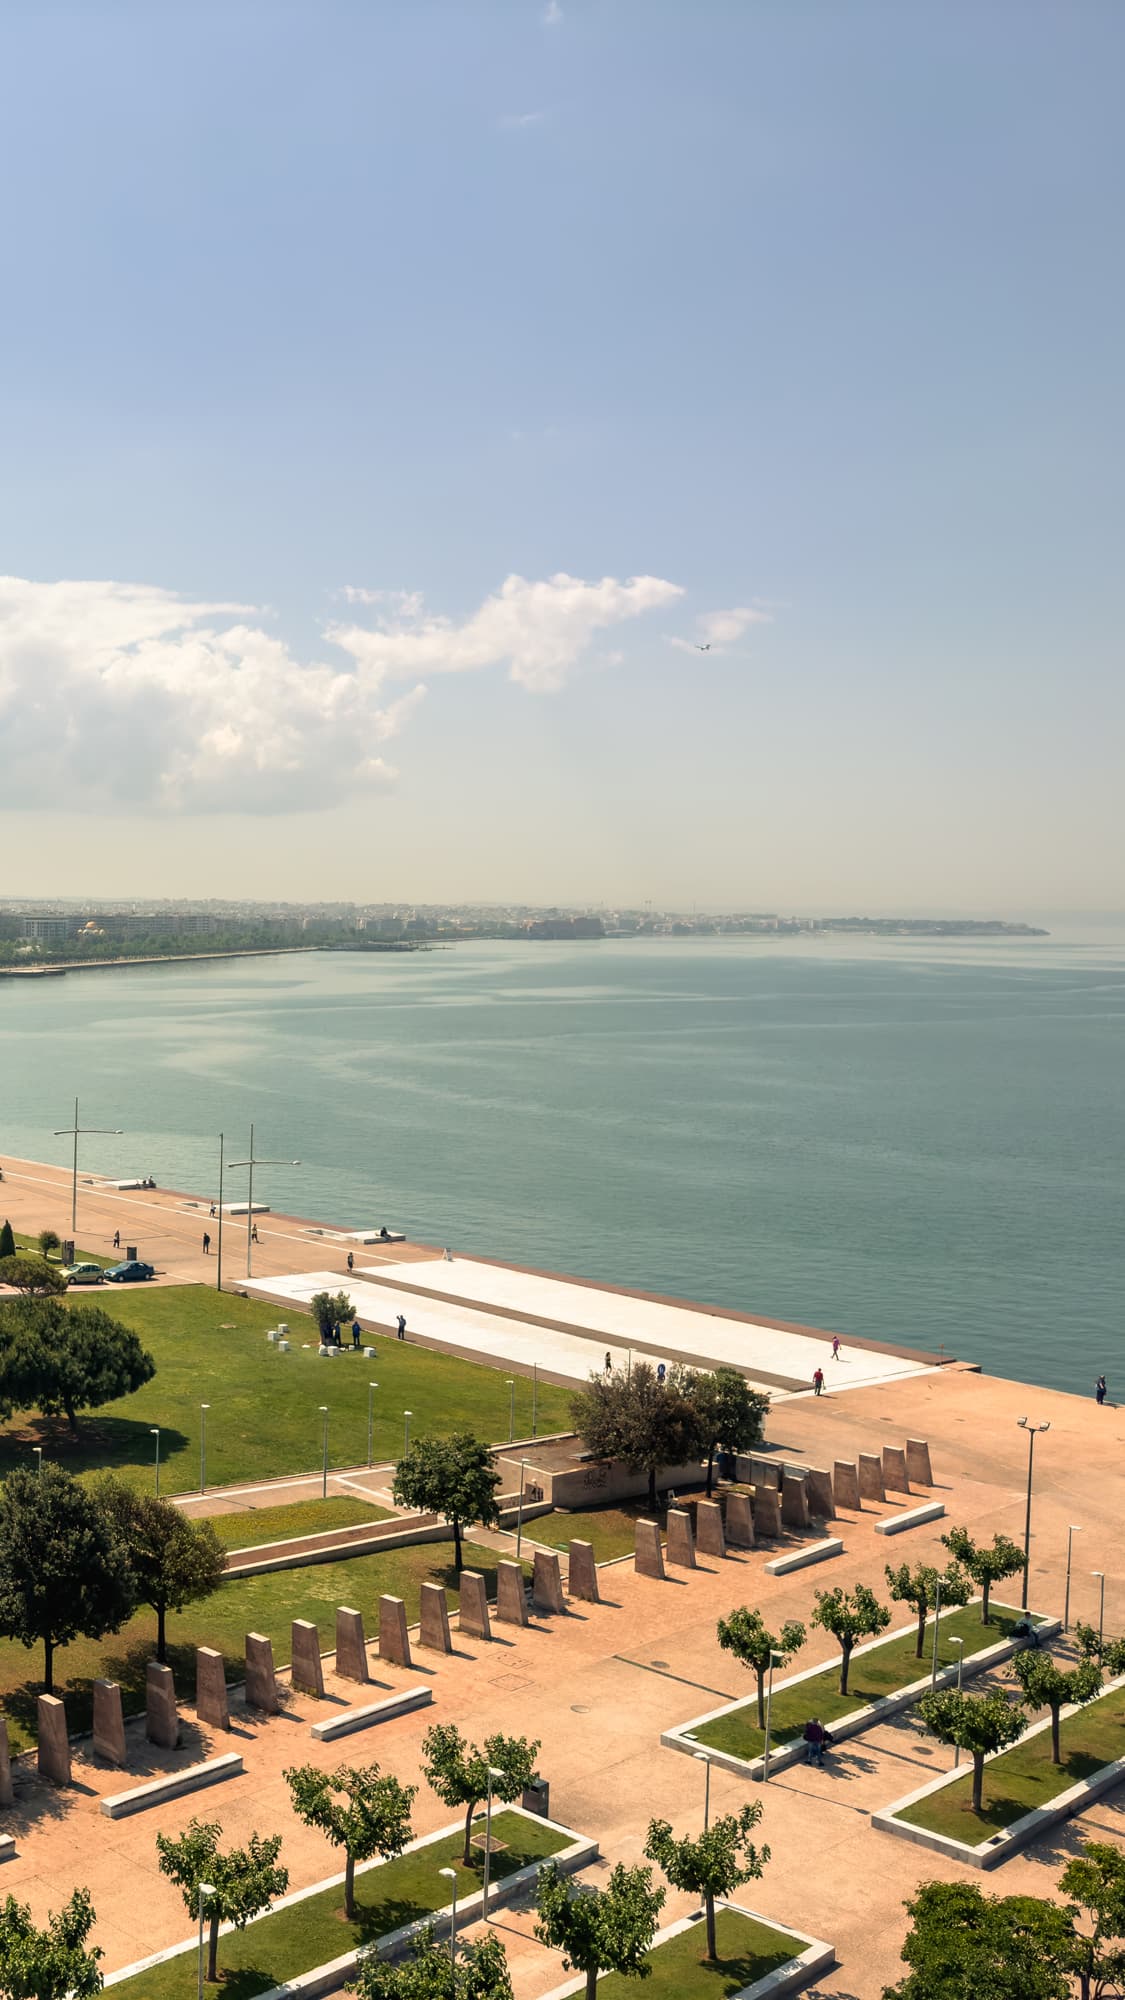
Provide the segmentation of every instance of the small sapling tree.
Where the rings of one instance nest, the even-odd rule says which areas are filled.
[[[926,1623],[929,1613],[937,1607],[939,1581],[941,1605],[946,1608],[962,1607],[968,1602],[972,1591],[971,1581],[954,1561],[942,1571],[931,1565],[920,1563],[912,1567],[906,1563],[894,1569],[890,1564],[885,1567],[885,1575],[892,1599],[909,1605],[915,1613],[917,1621],[916,1642],[916,1659],[923,1656]]]
[[[1020,1703],[1031,1713],[1047,1707],[1051,1720],[1052,1762],[1057,1765],[1061,1763],[1060,1738],[1060,1711],[1063,1706],[1072,1703],[1084,1705],[1097,1695],[1102,1685],[1102,1673],[1098,1663],[1082,1659],[1074,1669],[1064,1672],[1047,1652],[1028,1650],[1016,1655],[1012,1669],[1021,1689]]]
[[[828,1592],[815,1592],[817,1601],[811,1622],[832,1634],[842,1650],[839,1691],[841,1696],[848,1695],[848,1680],[852,1653],[856,1644],[885,1630],[891,1619],[890,1609],[879,1602],[869,1587],[860,1583],[850,1593],[840,1586]]]
[[[219,1926],[225,1920],[240,1930],[288,1888],[288,1870],[276,1864],[282,1837],[252,1834],[246,1846],[220,1852],[221,1825],[192,1820],[180,1838],[156,1835],[160,1870],[180,1888],[186,1908],[193,1917],[200,1915],[200,1884],[208,1884],[211,1892],[203,1898],[202,1916],[209,1924],[207,1979],[213,1983],[218,1979],[217,1959]]]
[[[313,1766],[291,1767],[284,1771],[297,1815],[307,1824],[319,1828],[333,1844],[343,1848],[345,1859],[344,1912],[347,1919],[355,1920],[354,1876],[356,1863],[377,1857],[392,1858],[402,1853],[411,1834],[411,1810],[418,1787],[402,1785],[394,1775],[381,1773],[377,1763],[364,1767],[339,1766],[329,1774]]]
[[[45,1259],[49,1258],[52,1252],[61,1249],[61,1240],[56,1231],[50,1228],[45,1228],[39,1232],[37,1239],[37,1248],[40,1256]]]
[[[168,1610],[181,1611],[188,1604],[210,1595],[224,1578],[226,1554],[210,1520],[192,1520],[172,1502],[149,1495],[140,1495],[107,1476],[94,1489],[130,1552],[137,1602],[151,1606],[157,1614],[157,1660],[166,1661],[166,1617]]]
[[[939,1740],[958,1747],[972,1756],[973,1768],[971,1811],[978,1816],[982,1809],[983,1774],[986,1756],[1011,1746],[1023,1735],[1027,1725],[1025,1717],[1000,1690],[976,1695],[946,1689],[928,1692],[920,1700],[919,1711],[926,1725]]]
[[[341,1290],[335,1294],[324,1291],[313,1295],[309,1302],[310,1310],[317,1325],[322,1344],[328,1340],[336,1326],[353,1320],[353,1304],[348,1294]]]
[[[33,1922],[30,1908],[9,1895],[0,1908],[0,1996],[7,2000],[86,2000],[102,1991],[103,1978],[98,1964],[103,1952],[97,1947],[87,1949],[86,1942],[96,1917],[88,1891],[76,1888],[67,1904],[40,1928]]]
[[[398,1504],[441,1515],[454,1529],[455,1569],[459,1572],[463,1561],[462,1529],[475,1522],[491,1528],[500,1520],[495,1494],[500,1483],[489,1444],[464,1431],[451,1436],[419,1438],[397,1466],[392,1492]]]
[[[623,1977],[644,1977],[648,1971],[647,1959],[666,1892],[653,1886],[650,1867],[615,1865],[603,1889],[574,1888],[555,1863],[549,1862],[539,1871],[535,1936],[544,1944],[563,1953],[565,1968],[585,1975],[587,2000],[596,2000],[598,1976],[603,1972],[614,1972]]]
[[[428,1926],[415,1944],[411,1959],[397,1964],[370,1955],[362,1961],[356,1981],[344,1989],[364,2000],[512,2000],[512,1986],[503,1943],[495,1933],[457,1945],[454,1959],[446,1942],[437,1938],[433,1926]]]
[[[16,1246],[14,1234],[10,1220],[6,1218],[0,1228],[0,1262],[16,1255]]]
[[[771,1659],[776,1669],[784,1667],[805,1642],[806,1628],[800,1621],[787,1621],[778,1634],[771,1633],[765,1625],[761,1612],[740,1606],[728,1618],[718,1620],[717,1635],[720,1647],[730,1651],[739,1662],[756,1675],[758,1728],[765,1730],[765,1687]]]
[[[976,1544],[969,1535],[967,1527],[953,1527],[942,1539],[945,1546],[982,1592],[981,1621],[986,1625],[990,1623],[990,1592],[993,1584],[1017,1573],[1024,1567],[1024,1555],[1022,1549],[1008,1537],[997,1535],[991,1544]]]
[[[674,1838],[668,1821],[651,1820],[644,1854],[658,1865],[673,1887],[701,1897],[705,1907],[707,1959],[716,1962],[715,1899],[729,1897],[738,1886],[761,1876],[770,1857],[769,1846],[756,1847],[749,1837],[761,1818],[761,1801],[746,1804],[739,1813],[718,1818],[697,1838]]]
[[[541,1744],[522,1738],[493,1734],[479,1747],[468,1742],[454,1724],[433,1725],[423,1738],[423,1773],[436,1795],[450,1808],[465,1810],[463,1866],[472,1865],[472,1822],[476,1807],[488,1797],[490,1766],[498,1775],[492,1777],[492,1795],[507,1803],[517,1799],[535,1779],[535,1759]]]

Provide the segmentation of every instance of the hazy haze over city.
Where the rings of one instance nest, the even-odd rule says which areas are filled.
[[[0,843],[11,893],[496,900],[756,908],[1028,911],[1121,906],[1125,716],[1117,587],[1122,527],[1121,8],[1109,6],[661,4],[661,0],[455,0],[455,4],[62,8],[8,10],[0,88],[8,305],[0,331],[4,471],[0,501]]]

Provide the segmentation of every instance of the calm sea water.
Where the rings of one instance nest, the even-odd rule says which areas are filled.
[[[1125,941],[1078,936],[1017,944],[762,943],[736,940],[466,946],[403,957],[325,955],[74,975],[33,985],[0,980],[0,1153],[66,1162],[69,1141],[51,1136],[81,1091],[83,1123],[122,1126],[127,1136],[83,1141],[85,1167],[213,1193],[219,1130],[241,1158],[253,1118],[259,1153],[300,1157],[301,1169],[262,1169],[255,1191],[278,1207],[354,1225],[388,1220],[428,1240],[522,1262],[974,1357],[991,1371],[1085,1391],[1101,1369],[1125,1392],[1122,1314],[1125,1291]]]

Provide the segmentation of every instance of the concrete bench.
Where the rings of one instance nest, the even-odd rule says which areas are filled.
[[[16,1858],[16,1843],[13,1835],[0,1835],[0,1862]]]
[[[945,1504],[941,1502],[931,1502],[915,1508],[889,1516],[875,1523],[875,1533],[881,1535],[892,1535],[924,1524],[943,1517],[945,1513]]]
[[[773,1575],[783,1575],[790,1572],[841,1554],[844,1546],[841,1538],[829,1537],[787,1552],[764,1565],[766,1572]]]
[[[217,1758],[183,1769],[142,1785],[103,1798],[100,1802],[100,1813],[112,1819],[119,1819],[242,1774],[244,1761],[239,1753],[227,1753]]]
[[[310,1733],[317,1741],[330,1741],[340,1736],[373,1726],[431,1703],[433,1699],[432,1689],[426,1684],[416,1684],[369,1704],[351,1708],[313,1724]]]

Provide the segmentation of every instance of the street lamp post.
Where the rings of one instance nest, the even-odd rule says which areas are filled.
[[[203,2000],[204,1986],[204,1905],[207,1898],[215,1894],[214,1885],[201,1881],[197,1884],[198,1906],[198,1949],[197,1990],[198,2000]]]
[[[1104,1637],[1104,1612],[1105,1590],[1105,1576],[1103,1572],[1095,1571],[1090,1573],[1100,1581],[1099,1633],[1099,1646],[1102,1642]]]
[[[1026,1416],[1017,1420],[1018,1426],[1027,1432],[1029,1448],[1025,1524],[1024,1559],[1022,1585],[1021,1608],[1026,1611],[1028,1607],[1033,1465],[1034,1443],[1036,1436],[1044,1433],[1051,1427],[1049,1422],[1038,1425],[1030,1424]]]
[[[159,1499],[160,1491],[160,1431],[158,1427],[150,1427],[150,1434],[154,1435],[155,1443],[155,1496]]]
[[[73,1136],[72,1191],[72,1235],[77,1236],[78,1139],[81,1134],[98,1134],[116,1136],[123,1136],[121,1128],[82,1128],[79,1121],[79,1100],[77,1095],[74,1102],[74,1122],[71,1128],[61,1128],[55,1132],[53,1136]]]
[[[538,1363],[533,1361],[533,1394],[532,1417],[532,1431],[533,1439],[537,1437],[537,1408],[538,1386]]]
[[[942,1583],[940,1573],[936,1580],[935,1609],[935,1618],[932,1651],[931,1680],[931,1692],[936,1688],[938,1668],[938,1654]]]
[[[778,1657],[771,1651],[770,1659],[766,1706],[765,1736],[762,1779],[763,1783],[768,1782],[769,1775],[772,1687],[774,1668]]]
[[[963,1650],[964,1642],[962,1638],[954,1637],[950,1641],[958,1650],[957,1658],[958,1662],[957,1687],[958,1696],[962,1693],[963,1679],[963,1661],[964,1657]],[[960,1752],[960,1746],[956,1743],[955,1750],[954,1769],[959,1768]]]
[[[517,1530],[516,1559],[519,1560],[521,1550],[524,1501],[525,1475],[527,1459],[523,1458],[520,1463],[520,1484],[517,1519]]]
[[[210,1406],[207,1402],[200,1405],[201,1419],[200,1472],[200,1494],[204,1495],[206,1487],[206,1429],[207,1413]]]
[[[222,1286],[223,1221],[224,1166],[225,1133],[219,1133],[219,1166],[217,1216],[217,1268],[216,1289],[221,1292]]]
[[[32,1447],[34,1453],[37,1459],[37,1475],[41,1474],[43,1459],[43,1448],[38,1445]]]
[[[378,1386],[377,1382],[371,1381],[368,1385],[368,1427],[367,1450],[367,1462],[369,1469],[373,1464],[374,1408],[374,1393]]]
[[[282,1166],[299,1167],[302,1163],[296,1159],[289,1160],[255,1157],[254,1146],[254,1123],[250,1127],[249,1157],[245,1160],[228,1163],[229,1170],[249,1169],[247,1213],[246,1272],[248,1280],[252,1274],[252,1251],[254,1218],[253,1195],[253,1179],[255,1166]]]
[[[509,1378],[507,1383],[510,1393],[509,1428],[509,1443],[514,1442],[515,1416],[515,1384],[514,1379]]]
[[[705,1752],[697,1751],[693,1753],[695,1761],[701,1762],[705,1768],[704,1833],[709,1830],[710,1785],[711,1759]]]
[[[404,1458],[408,1455],[409,1451],[410,1423],[413,1412],[405,1409],[404,1414],[404,1441],[403,1454]]]
[[[497,1767],[488,1765],[487,1773],[485,1848],[484,1872],[482,1890],[482,1919],[487,1921],[490,1883],[491,1829],[492,1805],[492,1788],[494,1779],[505,1780],[506,1774]]]
[[[455,1869],[447,1867],[439,1870],[439,1874],[451,1883],[451,1904],[450,1949],[451,1990],[455,1990],[456,1972],[457,1887],[457,1875]]]
[[[1081,1524],[1071,1524],[1068,1529],[1066,1573],[1063,1629],[1065,1633],[1069,1628],[1069,1611],[1071,1572],[1072,1540],[1074,1532],[1081,1532]]]
[[[319,1412],[323,1418],[322,1455],[322,1498],[327,1499],[328,1465],[328,1421],[329,1413],[328,1406],[318,1406]]]

